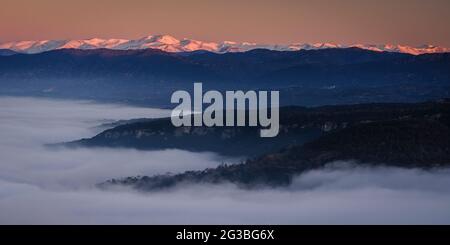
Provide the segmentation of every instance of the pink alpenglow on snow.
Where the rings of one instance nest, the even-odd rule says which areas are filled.
[[[383,44],[379,45],[371,45],[361,44],[345,45],[330,43],[295,43],[286,45],[270,44],[263,44],[244,42],[223,41],[218,43],[195,40],[186,38],[182,39],[178,39],[169,35],[151,35],[146,37],[134,40],[122,39],[103,39],[97,38],[78,40],[49,40],[9,42],[0,44],[0,49],[9,49],[18,52],[33,54],[52,50],[63,49],[96,49],[103,48],[119,50],[152,49],[156,49],[168,52],[188,52],[202,50],[218,53],[235,52],[243,52],[255,49],[265,49],[281,51],[291,51],[321,49],[334,48],[346,48],[353,47],[380,52],[396,52],[417,55],[429,53],[441,53],[450,52],[450,48],[434,46],[435,45],[424,45],[416,47],[404,45]]]

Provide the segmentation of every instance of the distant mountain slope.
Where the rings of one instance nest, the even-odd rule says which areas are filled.
[[[213,169],[207,169],[203,171],[192,171],[174,175],[164,175],[149,177],[130,177],[118,180],[111,180],[98,185],[103,188],[109,188],[116,185],[124,185],[143,191],[149,191],[176,186],[177,184],[200,183],[216,183],[231,182],[243,187],[273,186],[288,185],[294,176],[309,170],[321,168],[330,162],[352,160],[359,164],[370,166],[393,166],[407,168],[421,168],[426,169],[450,166],[450,105],[447,101],[435,105],[437,110],[430,113],[425,113],[417,111],[394,120],[385,120],[361,123],[341,129],[333,130],[319,138],[303,145],[290,147],[277,153],[273,153],[235,165],[226,165]]]
[[[17,54],[17,52],[7,49],[0,49],[0,56],[8,56],[12,55]]]
[[[382,102],[414,102],[450,96],[450,54],[431,54],[415,56],[396,53],[381,53],[354,48],[342,49],[307,50],[284,52],[265,50],[253,50],[248,52],[219,54],[207,52],[179,53],[170,53],[155,49],[121,51],[105,49],[87,50],[70,49],[53,51],[32,55],[21,54],[10,56],[0,56],[0,84],[2,88],[1,94],[35,96],[48,96],[107,100],[123,102],[134,101],[138,103],[167,106],[172,92],[179,89],[192,89],[192,83],[200,81],[205,83],[205,89],[228,90],[268,89],[281,91],[281,103],[285,105],[313,105]]]
[[[255,49],[266,49],[280,51],[287,51],[310,50],[334,48],[344,48],[357,47],[363,49],[381,52],[385,51],[392,52],[406,53],[416,55],[428,53],[437,53],[450,52],[449,48],[440,47],[432,45],[424,45],[415,47],[404,45],[394,45],[390,44],[378,45],[368,45],[362,44],[344,45],[329,43],[295,43],[286,45],[268,44],[256,44],[258,43],[224,41],[220,43],[200,41],[186,38],[181,40],[169,35],[152,35],[135,40],[119,39],[106,39],[96,38],[80,40],[46,40],[9,42],[0,44],[0,48],[9,49],[20,52],[27,53],[37,53],[60,49],[97,49],[101,48],[121,50],[140,49],[157,49],[169,52],[188,52],[202,50],[219,53],[234,52],[243,52]]]

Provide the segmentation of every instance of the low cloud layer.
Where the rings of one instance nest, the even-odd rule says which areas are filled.
[[[281,189],[267,189],[255,191],[241,190],[232,185],[205,185],[181,186],[171,191],[143,194],[129,190],[113,191],[101,191],[91,187],[96,183],[111,178],[138,175],[149,175],[168,172],[179,172],[216,166],[223,161],[232,162],[236,159],[223,159],[212,153],[192,153],[178,150],[156,151],[141,151],[126,149],[47,149],[43,144],[76,139],[95,135],[95,126],[106,120],[166,116],[168,111],[113,105],[99,104],[83,101],[61,101],[26,98],[0,98],[0,224],[223,224],[426,224],[450,224],[450,170],[421,171],[392,168],[365,168],[339,163],[322,170],[312,171],[297,177],[290,187]]]
[[[91,137],[98,133],[97,126],[103,123],[123,119],[164,117],[170,115],[170,111],[126,106],[122,105],[98,104],[87,101],[71,101],[22,98],[0,97],[0,179],[9,181],[53,189],[77,189],[91,187],[95,184],[111,178],[139,175],[150,175],[201,169],[216,166],[225,160],[211,153],[194,153],[178,150],[152,151],[140,151],[131,149],[85,148],[72,149],[60,148],[51,148],[44,146],[48,144],[75,140],[85,137]]]
[[[251,191],[241,190],[231,185],[203,186],[184,186],[168,192],[160,192],[148,194],[141,194],[126,190],[118,192],[106,192],[95,190],[65,191],[50,191],[30,185],[11,183],[0,183],[0,223],[27,224],[186,224],[369,224],[448,224],[450,220],[450,192],[447,187],[450,183],[450,175],[449,171],[439,172],[428,172],[385,168],[383,169],[349,169],[314,171],[299,177],[294,185],[287,189],[283,189]],[[424,187],[415,183],[425,183]]]

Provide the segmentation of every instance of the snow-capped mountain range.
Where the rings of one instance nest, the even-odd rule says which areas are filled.
[[[417,47],[402,45],[382,44],[384,45],[368,45],[362,44],[344,45],[329,43],[316,43],[312,44],[306,43],[294,43],[290,45],[260,44],[254,43],[225,41],[220,43],[199,41],[185,38],[180,40],[170,35],[153,35],[134,40],[122,39],[102,39],[98,38],[79,40],[50,40],[9,42],[0,44],[0,49],[7,49],[23,53],[33,54],[52,50],[69,48],[78,49],[94,49],[103,48],[119,50],[141,49],[145,49],[149,48],[162,50],[168,52],[185,52],[203,50],[219,53],[234,52],[243,52],[259,48],[272,50],[285,51],[292,51],[318,49],[333,48],[341,48],[356,47],[368,50],[406,53],[416,55],[428,53],[437,53],[450,52],[450,48],[441,47],[430,45],[425,45]]]

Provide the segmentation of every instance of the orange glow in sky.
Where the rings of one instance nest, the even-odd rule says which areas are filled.
[[[284,44],[295,42],[333,42],[345,44],[358,43],[399,43],[417,45],[426,43],[446,46],[450,46],[450,1],[446,0],[313,0],[306,1],[298,0],[166,0],[76,0],[0,0],[0,42],[23,40],[48,39],[82,39],[94,37],[107,38],[137,38],[151,34],[169,34],[179,38],[190,38],[208,41],[222,41],[226,40]]]

